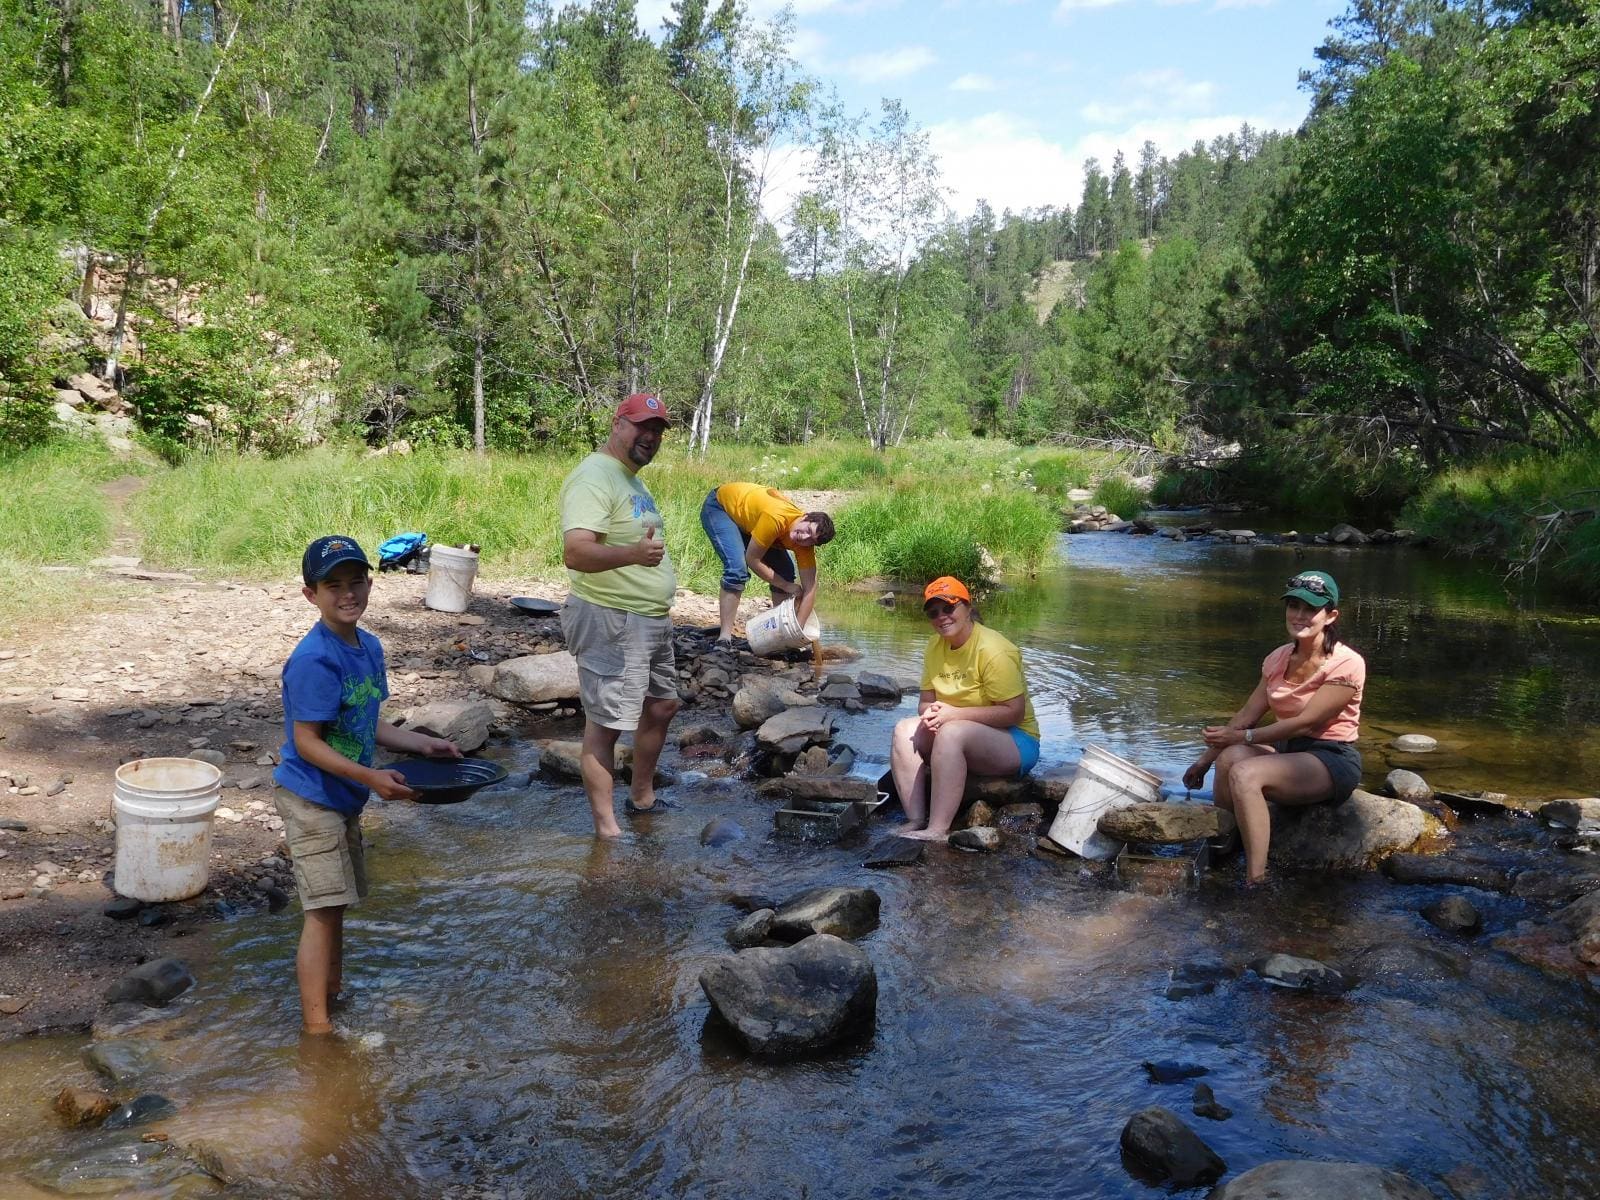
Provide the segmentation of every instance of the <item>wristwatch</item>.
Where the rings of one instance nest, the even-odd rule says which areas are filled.
[[[1243,742],[1248,745],[1253,745],[1253,727],[1245,729]]]

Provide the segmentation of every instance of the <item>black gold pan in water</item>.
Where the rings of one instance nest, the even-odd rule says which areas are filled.
[[[452,804],[464,801],[480,789],[503,781],[509,775],[503,765],[487,760],[471,758],[455,759],[414,758],[401,760],[388,764],[386,769],[396,770],[416,793],[415,802],[430,804]]]

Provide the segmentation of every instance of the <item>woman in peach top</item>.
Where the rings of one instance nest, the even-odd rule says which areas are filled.
[[[1186,787],[1198,788],[1213,762],[1217,768],[1213,792],[1215,804],[1234,813],[1246,852],[1247,883],[1264,881],[1270,836],[1268,801],[1293,806],[1345,801],[1361,780],[1361,757],[1356,745],[1366,669],[1363,657],[1340,640],[1337,584],[1325,571],[1304,571],[1290,580],[1284,593],[1286,626],[1292,641],[1269,654],[1263,662],[1261,680],[1244,705],[1226,725],[1205,728],[1206,752],[1183,774]],[[1270,709],[1275,719],[1271,724],[1258,725]]]

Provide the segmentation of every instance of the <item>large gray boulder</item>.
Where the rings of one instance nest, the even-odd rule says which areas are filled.
[[[1231,833],[1236,826],[1231,814],[1214,806],[1182,803],[1140,803],[1113,810],[1100,817],[1096,825],[1099,832],[1118,841],[1151,844],[1177,844]]]
[[[832,740],[833,732],[832,717],[819,707],[786,710],[766,720],[760,727],[757,734],[758,743],[762,748],[784,754],[797,754],[812,744],[824,744]]]
[[[1434,1193],[1407,1177],[1374,1165],[1353,1163],[1276,1161],[1258,1166],[1210,1192],[1205,1200],[1436,1200]]]
[[[1357,789],[1342,805],[1322,804],[1300,807],[1274,806],[1269,859],[1277,865],[1318,869],[1344,869],[1372,867],[1390,854],[1411,849],[1427,837],[1442,837],[1447,831],[1438,819],[1406,801],[1382,797]]]
[[[576,659],[567,651],[560,651],[548,654],[524,656],[504,661],[496,665],[489,689],[491,694],[505,701],[522,704],[536,704],[577,698],[579,694],[579,679]]]
[[[1136,1114],[1127,1122],[1121,1136],[1121,1146],[1125,1154],[1165,1183],[1186,1188],[1214,1182],[1226,1171],[1226,1164],[1191,1128],[1169,1109],[1155,1105]]]
[[[855,940],[878,926],[881,900],[872,889],[834,886],[810,889],[782,903],[774,915],[771,936],[780,941],[795,942],[816,934],[824,934]]]
[[[755,680],[745,684],[735,693],[732,704],[732,715],[741,729],[755,729],[789,707],[780,696],[778,689],[765,680]]]
[[[767,1058],[790,1059],[821,1051],[870,1026],[875,1016],[877,982],[873,965],[863,950],[839,938],[820,933],[789,947],[747,949],[702,971],[698,980],[712,1006],[750,1053]]]
[[[1600,821],[1600,798],[1584,798],[1552,800],[1539,808],[1539,817],[1547,823],[1575,829],[1582,820]]]
[[[437,700],[411,710],[407,717],[407,727],[414,730],[426,730],[453,742],[465,753],[470,753],[482,747],[488,739],[489,728],[494,718],[494,709],[488,702],[480,700]]]

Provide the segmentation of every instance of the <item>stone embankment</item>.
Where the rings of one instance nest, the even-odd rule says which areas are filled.
[[[1340,523],[1323,532],[1261,532],[1245,527],[1220,527],[1210,520],[1184,524],[1160,524],[1145,518],[1126,520],[1102,506],[1079,506],[1067,512],[1067,533],[1074,534],[1105,532],[1158,537],[1179,542],[1206,540],[1215,543],[1243,545],[1280,545],[1357,547],[1371,545],[1398,545],[1427,546],[1431,541],[1409,529],[1363,531],[1353,525]]]

